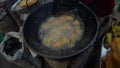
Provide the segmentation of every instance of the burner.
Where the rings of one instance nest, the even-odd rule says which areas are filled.
[[[85,64],[86,64],[89,57],[93,49],[93,47],[92,47],[88,49],[84,52],[83,53],[78,55],[78,56],[73,57],[73,58],[69,64],[68,63],[68,68],[83,68]]]
[[[75,56],[68,59],[60,60],[56,60],[52,59],[44,58],[43,68],[99,68],[100,66],[100,57],[99,59],[101,48],[100,47],[102,46],[98,45],[100,46],[96,46],[88,48],[86,51],[80,54]]]

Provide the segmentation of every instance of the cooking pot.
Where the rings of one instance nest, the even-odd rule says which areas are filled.
[[[98,32],[99,27],[98,20],[95,14],[92,10],[82,3],[80,2],[76,2],[76,3],[71,5],[67,5],[57,6],[58,5],[52,2],[51,2],[49,3],[48,3],[38,7],[37,9],[30,13],[24,24],[23,29],[23,33],[24,39],[28,46],[29,47],[36,53],[41,56],[54,59],[62,59],[69,58],[78,54],[84,51],[88,48],[92,46],[96,39]],[[49,48],[42,44],[41,39],[40,41],[38,33],[40,25],[44,23],[43,22],[49,18],[49,17],[54,16],[58,16],[62,14],[67,14],[65,13],[74,14],[76,16],[78,16],[83,22],[84,27],[84,31],[82,36],[80,40],[76,42],[74,47],[69,48],[61,49],[56,50]]]

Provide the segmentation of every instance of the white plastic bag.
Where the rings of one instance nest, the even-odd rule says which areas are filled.
[[[19,60],[22,56],[24,51],[23,38],[22,38],[20,33],[18,32],[10,32],[6,34],[3,40],[0,45],[0,52],[7,60],[11,62],[17,60]],[[18,49],[14,55],[12,56],[6,54],[4,50],[5,44],[4,45],[5,41],[6,41],[10,38],[13,37],[14,37],[20,40],[18,41],[22,43],[22,48]],[[16,44],[16,46],[17,46],[17,45]]]

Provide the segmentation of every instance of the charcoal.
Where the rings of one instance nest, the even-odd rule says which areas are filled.
[[[3,50],[6,54],[12,56],[16,53],[18,49],[22,48],[22,43],[20,43],[18,39],[14,37],[9,38],[6,42],[5,40],[5,46]]]

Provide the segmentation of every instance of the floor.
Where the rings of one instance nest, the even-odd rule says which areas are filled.
[[[22,68],[14,64],[9,62],[6,60],[5,59],[0,53],[0,68]]]

